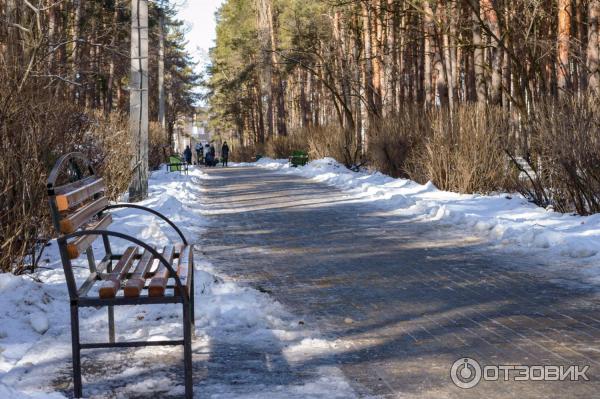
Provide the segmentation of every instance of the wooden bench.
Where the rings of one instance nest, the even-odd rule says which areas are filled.
[[[146,207],[133,204],[110,204],[105,194],[106,187],[102,178],[97,175],[88,160],[81,153],[69,153],[60,158],[50,173],[47,184],[51,214],[54,226],[59,235],[57,240],[70,298],[74,388],[74,397],[82,397],[82,382],[80,354],[82,349],[177,345],[182,345],[184,350],[185,398],[193,398],[192,379],[192,359],[191,342],[194,331],[194,302],[193,249],[177,226],[162,214]],[[183,339],[150,341],[133,341],[115,342],[114,306],[129,305],[150,305],[154,304],[182,304],[183,322]],[[126,234],[107,230],[112,221],[110,210],[125,207],[146,211],[165,221],[179,234],[181,242],[158,248]],[[81,343],[79,332],[79,311],[81,307],[108,307],[109,342]],[[72,261],[85,254],[90,273],[79,286],[74,276]],[[122,254],[113,253],[110,238],[117,238],[130,242]],[[101,238],[105,254],[100,262],[96,262],[92,245],[97,238]]]

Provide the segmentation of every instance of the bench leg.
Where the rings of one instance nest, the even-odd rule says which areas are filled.
[[[191,274],[192,272],[191,279],[192,277],[191,286],[190,298],[191,312],[191,321],[192,337],[195,337],[195,300],[194,279],[194,268],[192,263]]]
[[[108,314],[109,334],[109,342],[114,344],[115,340],[115,331],[114,310],[114,306],[108,306]]]
[[[193,395],[192,352],[191,342],[192,338],[191,333],[190,304],[183,302],[183,316],[184,320],[183,324],[184,334],[184,363],[185,385],[185,399],[193,399]]]
[[[114,344],[115,340],[115,333],[114,312],[114,306],[108,306],[108,316],[109,338],[109,342]],[[108,273],[111,273],[113,268],[112,262],[111,261],[108,265],[107,270]]]
[[[76,304],[71,304],[71,326],[72,348],[73,375],[74,391],[74,398],[82,398],[82,386],[81,363],[80,345],[79,328],[79,319],[78,308]]]

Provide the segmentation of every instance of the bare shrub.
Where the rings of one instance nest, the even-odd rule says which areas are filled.
[[[331,157],[342,163],[348,167],[351,167],[359,164],[361,155],[359,149],[354,140],[352,132],[347,131],[336,125],[329,125],[327,126],[312,126],[299,129],[286,136],[276,137],[267,141],[264,147],[262,154],[273,158],[287,158],[295,151],[302,151],[308,153],[310,159],[317,159],[325,157]]]
[[[133,154],[129,130],[129,124],[127,116],[116,112],[106,116],[102,112],[97,111],[89,114],[89,126],[82,135],[78,145],[82,150],[92,162],[98,172],[107,181],[107,196],[114,201],[128,188],[132,176],[131,167],[131,161]]]
[[[431,134],[426,139],[422,151],[415,153],[409,164],[409,173],[411,177],[421,174],[433,182],[439,189],[468,193],[478,192],[485,193],[504,188],[507,176],[506,159],[504,152],[506,137],[509,127],[508,121],[501,109],[473,105],[459,107],[452,116],[448,111],[442,110],[430,113]]]
[[[49,96],[40,96],[38,91],[23,92],[18,98],[0,94],[0,148],[2,152],[0,167],[0,270],[21,273],[33,269],[36,265],[43,242],[53,235],[48,214],[46,187],[47,175],[58,158],[66,152],[79,151],[88,155],[96,167],[106,178],[109,194],[113,199],[126,189],[129,182],[130,150],[126,118],[116,113],[105,118],[102,114],[86,113],[70,103],[58,103]]]
[[[233,162],[254,162],[257,155],[264,155],[263,151],[260,150],[258,146],[251,145],[245,146],[238,144],[237,145],[233,144],[230,151],[230,160]]]
[[[336,125],[329,125],[327,126],[311,126],[300,131],[299,134],[305,136],[308,146],[308,154],[311,159],[316,159],[326,157],[331,157],[344,164],[346,167],[351,168],[362,163],[360,148],[355,139],[353,132]]]
[[[288,158],[294,151],[301,150],[307,151],[308,147],[305,138],[297,134],[290,134],[292,135],[275,137],[267,141],[265,148],[266,155],[275,159]]]
[[[422,171],[417,172],[417,168],[411,167],[410,163],[415,156],[423,152],[425,139],[431,135],[430,121],[421,108],[407,106],[397,115],[375,122],[370,131],[368,158],[372,167],[384,173],[394,177],[414,178],[418,179],[423,177]],[[412,177],[409,170],[416,175]]]
[[[160,165],[166,162],[171,151],[168,138],[168,133],[163,130],[158,122],[149,122],[149,152],[148,156],[149,168],[153,170],[159,169]]]
[[[530,157],[531,163],[536,171],[536,182],[541,187],[548,202],[561,212],[575,212],[584,215],[600,212],[600,116],[598,112],[600,100],[594,97],[585,98],[550,101],[540,104],[533,118]]]

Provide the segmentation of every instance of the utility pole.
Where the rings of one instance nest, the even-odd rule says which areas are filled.
[[[166,130],[165,111],[165,101],[164,78],[164,46],[165,34],[164,1],[162,1],[159,10],[159,38],[158,61],[158,121],[164,134]]]
[[[131,51],[130,94],[130,128],[133,144],[133,173],[132,180],[129,190],[129,201],[138,201],[146,198],[148,190],[148,0],[132,0]]]

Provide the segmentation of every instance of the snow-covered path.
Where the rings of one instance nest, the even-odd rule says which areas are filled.
[[[204,211],[210,226],[202,238],[203,251],[217,273],[234,279],[235,283],[267,293],[300,319],[302,328],[316,335],[275,347],[266,352],[222,346],[233,365],[219,374],[227,386],[239,385],[239,392],[254,392],[258,381],[266,399],[275,388],[305,384],[306,376],[335,375],[339,369],[359,397],[420,398],[594,397],[600,386],[600,305],[596,289],[581,283],[575,276],[547,270],[571,270],[568,258],[543,258],[522,248],[499,249],[490,241],[448,224],[393,212],[372,198],[353,194],[292,174],[284,174],[252,167],[208,170],[203,183]],[[453,361],[467,355],[485,365],[589,365],[591,382],[484,382],[469,391],[455,387],[448,376]],[[304,397],[332,397],[309,393]],[[249,358],[256,367],[247,369]],[[567,284],[573,277],[579,284]]]

